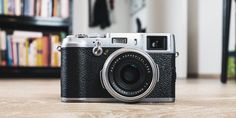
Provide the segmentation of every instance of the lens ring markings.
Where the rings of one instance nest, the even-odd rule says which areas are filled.
[[[101,80],[105,88],[112,96],[121,101],[126,102],[136,102],[149,95],[154,88],[159,79],[159,70],[158,66],[148,54],[142,50],[138,49],[126,48],[121,48],[111,54],[107,59],[104,64],[102,71],[102,78]],[[118,85],[114,82],[111,83],[109,77],[109,70],[112,70],[112,68],[110,68],[112,63],[118,63],[119,58],[116,58],[120,55],[124,54],[125,53],[136,53],[141,55],[143,55],[135,58],[142,59],[139,57],[143,57],[143,59],[146,59],[150,65],[150,70],[152,74],[152,77],[150,85],[146,85],[149,87],[143,92],[139,92],[139,93],[135,95],[136,94],[131,95],[127,94],[122,94],[118,93],[122,91],[123,90],[121,88],[117,87],[114,89],[115,85],[116,86]],[[127,92],[125,91],[123,91],[123,92]]]
[[[121,54],[118,56],[111,62],[108,73],[109,79],[109,81],[114,90],[120,94],[121,94],[128,97],[140,95],[142,93],[148,88],[151,83],[152,79],[152,75],[153,75],[151,66],[148,61],[145,57],[137,53],[133,52],[127,52],[122,54]],[[124,67],[128,66],[132,66],[130,65],[137,66],[137,68],[136,68],[141,74],[140,76],[136,78],[131,78],[133,79],[137,79],[135,83],[130,84],[124,81],[124,79],[126,79],[129,77],[125,78],[121,77],[124,76],[122,72],[120,71],[124,70]],[[136,73],[132,73],[131,72],[132,76],[136,76]]]

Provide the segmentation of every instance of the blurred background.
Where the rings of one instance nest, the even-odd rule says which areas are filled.
[[[179,1],[168,0],[114,0],[114,10],[112,11],[111,26],[102,30],[100,27],[88,27],[89,21],[89,11],[87,10],[91,3],[86,0],[79,0],[74,6],[75,10],[73,20],[73,33],[86,32],[103,32],[101,33],[110,32],[138,32],[137,18],[141,23],[141,28],[148,32],[169,32],[175,34],[176,38],[176,47],[180,55],[177,59],[177,75],[179,78],[194,77],[208,77],[219,78],[221,71],[222,42],[223,4],[223,0],[177,0]],[[230,50],[234,50],[235,44],[235,5],[232,1],[231,21],[230,30]],[[233,62],[231,59],[231,72],[229,72],[229,76],[232,76],[233,71],[232,66]]]
[[[175,34],[177,50],[180,54],[176,62],[178,78],[196,78],[200,77],[213,78],[219,78],[221,73],[222,49],[223,4],[222,0],[136,0],[0,0],[0,71],[0,77],[60,77],[60,54],[56,49],[65,36],[70,34],[87,33],[106,33],[111,32],[132,33],[139,32],[160,33],[167,32]],[[234,51],[235,43],[235,3],[232,2],[231,14],[230,35],[229,50]],[[228,67],[228,75],[231,79],[234,75],[234,58],[229,58]]]

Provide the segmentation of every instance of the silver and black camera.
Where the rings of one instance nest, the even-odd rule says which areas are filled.
[[[174,35],[166,33],[107,33],[106,35],[92,34],[83,34],[68,36],[63,40],[61,48],[62,57],[61,74],[61,100],[64,102],[71,102],[75,101],[82,102],[120,102],[118,101],[127,102],[175,102],[175,87],[176,75],[175,60],[176,56]]]

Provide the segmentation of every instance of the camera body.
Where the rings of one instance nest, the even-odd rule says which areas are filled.
[[[68,36],[63,40],[61,48],[62,59],[61,68],[61,100],[64,102],[120,102],[118,101],[127,102],[175,102],[175,87],[176,75],[175,60],[176,56],[174,35],[166,33],[107,33],[106,35],[92,34],[81,34]]]

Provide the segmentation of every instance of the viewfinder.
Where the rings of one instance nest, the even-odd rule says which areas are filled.
[[[147,36],[147,49],[150,50],[167,50],[167,36]]]

